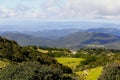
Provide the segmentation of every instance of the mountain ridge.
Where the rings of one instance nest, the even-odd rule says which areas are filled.
[[[50,39],[43,36],[41,38],[40,36],[38,37],[34,36],[30,34],[13,32],[13,33],[10,32],[1,34],[1,36],[2,36],[9,39],[17,41],[20,45],[24,46],[29,45],[43,46],[50,47],[61,47],[59,48],[63,47],[73,49],[85,48],[89,46],[89,47],[92,46],[92,47],[97,45],[98,46],[103,45],[101,46],[105,46],[103,48],[114,48],[114,47],[118,49],[120,49],[118,43],[119,45],[120,41],[120,36],[118,36],[119,34],[118,35],[111,33],[117,31],[118,31],[120,30],[109,28],[96,28],[98,29],[94,28],[96,29],[90,29],[83,31],[78,29],[78,30],[75,29],[71,30],[73,29],[68,29],[68,30],[66,29],[64,30],[63,31],[63,33],[60,33],[62,30],[56,30],[55,31],[59,31],[57,32],[62,35],[64,34],[65,31],[68,31],[66,36],[66,33],[65,35],[60,37],[61,36],[57,36],[56,32],[51,33],[53,34],[49,34],[51,35],[53,36],[49,38],[53,38],[55,39]],[[53,37],[54,35],[54,34],[58,37]],[[54,31],[55,30],[52,30],[50,30],[50,32],[53,31]],[[48,34],[45,31],[46,35]],[[72,31],[74,32],[69,32],[70,31]],[[108,31],[109,33],[106,32]],[[37,35],[39,35],[38,33]],[[48,32],[49,33],[49,30]],[[41,34],[42,36],[42,33]],[[112,44],[112,47],[111,46]],[[118,45],[118,48],[117,46]]]

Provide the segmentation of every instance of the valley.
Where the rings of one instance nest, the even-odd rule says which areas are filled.
[[[120,80],[120,0],[0,0],[0,80]]]

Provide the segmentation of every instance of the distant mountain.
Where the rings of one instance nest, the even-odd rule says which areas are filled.
[[[54,46],[61,47],[65,47],[69,48],[76,49],[87,47],[95,47],[110,48],[115,48],[113,47],[117,45],[119,45],[115,43],[120,43],[120,37],[115,35],[103,33],[93,33],[81,32],[77,32],[75,33],[70,35],[60,38],[55,41],[54,42]],[[109,45],[111,44],[114,46],[111,47],[107,46]]]
[[[83,31],[78,29],[73,29],[57,30],[47,30],[45,32],[43,31],[33,33],[35,32],[23,32],[25,33],[21,32],[23,33],[15,32],[0,32],[0,34],[1,36],[11,40],[14,40],[18,42],[18,44],[23,45],[21,46],[32,45],[41,46],[56,47],[65,48],[76,49],[90,47],[90,48],[97,47],[107,48],[114,49],[120,49],[120,41],[119,30],[115,29],[107,28],[100,28],[96,29],[91,29]],[[115,31],[117,31],[116,33],[115,35]]]
[[[100,33],[104,33],[111,34],[115,35],[120,36],[120,30],[115,28],[91,28],[93,29],[84,30],[87,32],[91,32],[95,33],[93,32]]]
[[[104,44],[112,43],[118,41],[120,41],[120,37],[109,34],[101,33],[90,33],[89,35],[91,38],[87,40],[82,42],[84,44],[98,44],[103,45],[101,44],[105,45]]]
[[[120,24],[116,23],[109,23],[104,21],[100,22],[94,21],[45,21],[47,22],[41,21],[33,21],[35,20],[27,21],[29,20],[25,21],[21,21],[22,20],[18,21],[5,21],[5,23],[0,23],[0,30],[3,31],[36,31],[34,32],[38,31],[43,30],[41,31],[46,30],[55,30],[70,29],[75,29],[73,28],[78,29],[83,29],[83,30],[91,28],[97,28],[101,27],[106,28],[115,28],[120,29],[119,26],[120,28]]]
[[[61,37],[66,36],[72,33],[79,32],[83,31],[79,29],[63,29],[61,30],[50,30],[36,31],[37,32],[33,31],[35,32],[29,31],[23,33],[30,35],[31,35],[35,37],[42,37],[54,40],[55,39],[57,39]]]
[[[41,37],[37,38],[39,37],[34,37],[30,35],[23,34],[19,33],[5,32],[3,34],[3,31],[0,35],[0,36],[4,37],[8,39],[17,41],[18,43],[19,44],[23,46],[30,45],[42,46],[49,45],[47,44],[51,41],[50,40],[46,38],[41,38],[43,37],[39,38]]]
[[[86,40],[90,38],[89,34],[85,32],[77,32],[72,34],[71,34],[60,38],[54,41],[53,44],[54,45],[60,47],[65,47],[76,46],[80,44],[81,42]]]

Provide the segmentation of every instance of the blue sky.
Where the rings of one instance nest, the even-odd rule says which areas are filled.
[[[0,21],[9,20],[30,20],[34,19],[42,21],[49,21],[64,20],[68,21],[71,20],[75,21],[86,20],[104,20],[111,21],[115,22],[113,20],[119,21],[120,19],[120,0],[0,0]]]

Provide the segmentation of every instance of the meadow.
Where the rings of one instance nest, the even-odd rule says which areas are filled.
[[[85,80],[97,80],[99,77],[103,68],[104,67],[95,67],[97,68],[93,68],[82,71],[75,71],[75,74],[80,76],[81,77]],[[58,62],[69,67],[74,71],[76,68],[76,66],[80,64],[80,62],[84,60],[83,58],[56,58]]]
[[[58,62],[64,65],[69,67],[74,70],[76,69],[76,66],[80,64],[80,62],[84,60],[83,58],[56,58]]]

